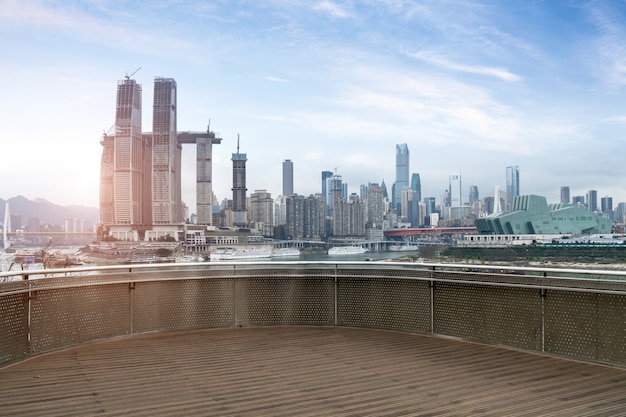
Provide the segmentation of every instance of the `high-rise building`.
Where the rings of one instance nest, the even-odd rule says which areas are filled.
[[[294,194],[293,179],[293,162],[288,159],[283,162],[282,167],[282,195],[287,196]]]
[[[461,174],[452,174],[449,178],[449,183],[448,196],[449,204],[448,209],[446,215],[445,214],[446,219],[452,219],[463,218],[464,215],[463,210],[462,187]]]
[[[301,240],[304,236],[304,196],[294,194],[286,197],[286,232],[287,236],[294,240]]]
[[[560,202],[564,204],[569,204],[570,202],[570,187],[568,186],[562,186],[560,190]]]
[[[573,196],[572,199],[572,204],[582,207],[586,207],[585,196]]]
[[[287,197],[282,195],[275,198],[274,211],[274,225],[277,226],[286,225],[286,201]]]
[[[463,207],[461,174],[451,174],[449,180],[449,191],[450,207]]]
[[[327,179],[327,185],[326,187],[327,191],[326,202],[327,208],[327,212],[332,215],[333,211],[334,204],[339,201],[344,199],[343,197],[344,193],[343,180],[342,176],[335,174],[328,178]]]
[[[254,227],[260,230],[264,236],[271,236],[273,231],[272,229],[274,218],[273,210],[274,206],[274,203],[270,193],[265,190],[256,190],[250,197],[250,214],[249,219],[251,223],[253,223]]]
[[[469,190],[469,203],[472,204],[479,200],[479,194],[478,187],[474,185],[470,185]]]
[[[327,179],[331,177],[334,174],[330,171],[323,171],[321,172],[322,190],[322,195],[326,200],[327,194]]]
[[[381,191],[383,195],[383,199],[388,199],[388,192],[384,179],[383,179],[381,183]]]
[[[396,182],[395,180],[392,201],[392,207],[396,209],[398,215],[402,215],[401,208],[401,196],[402,190],[409,187],[409,152],[408,145],[405,143],[396,145]]]
[[[426,210],[425,217],[427,217],[436,212],[436,201],[435,197],[426,197],[423,199],[426,207]]]
[[[595,190],[589,190],[587,194],[587,209],[592,212],[594,212],[598,211],[597,196],[597,191]]]
[[[613,201],[612,197],[608,196],[606,196],[601,198],[601,211],[604,213],[609,213],[613,211]]]
[[[152,219],[154,225],[165,224],[176,224],[184,221],[182,207],[181,182],[181,147],[177,139],[177,87],[175,79],[158,77],[154,81],[152,148]]]
[[[617,206],[614,215],[614,221],[618,222],[619,223],[624,223],[626,214],[626,203],[620,202]]]
[[[247,227],[246,193],[246,164],[247,158],[245,153],[239,153],[239,136],[238,134],[237,152],[232,154],[233,172],[233,186],[232,190],[233,194],[233,204],[232,208],[233,216],[233,225],[239,227]]]
[[[411,189],[415,194],[416,192],[415,198],[416,198],[418,202],[422,199],[420,174],[418,173],[413,173],[411,177]]]
[[[151,149],[149,138],[142,135],[141,117],[142,113],[142,88],[135,80],[127,78],[118,82],[117,91],[114,135],[105,134],[101,142],[103,149],[101,164],[101,184],[100,191],[101,223],[106,226],[115,225],[121,225],[136,226],[150,224],[151,202],[150,184],[151,174]]]
[[[367,217],[366,226],[367,228],[382,229],[383,220],[384,218],[384,200],[381,187],[378,184],[374,183],[369,185],[367,193],[367,211],[366,209]]]
[[[520,195],[520,190],[519,167],[517,166],[508,166],[506,169],[506,187],[507,199],[506,201],[507,205],[506,209],[509,210],[511,209],[514,198],[515,197]]]
[[[303,232],[303,236],[305,239],[318,240],[325,236],[326,232],[325,227],[325,202],[320,193],[315,195],[311,195],[303,200],[303,206],[304,217]]]

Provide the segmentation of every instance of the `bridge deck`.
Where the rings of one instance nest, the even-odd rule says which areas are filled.
[[[259,328],[218,329],[157,333],[94,343],[39,356],[0,370],[0,414],[16,416],[124,416],[191,416],[195,415],[244,416],[399,416],[473,416],[626,415],[626,369],[616,368],[429,336],[387,331],[334,327],[270,327]]]

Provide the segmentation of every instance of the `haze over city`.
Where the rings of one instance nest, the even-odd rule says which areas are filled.
[[[206,131],[207,123],[224,140],[213,148],[213,189],[219,200],[232,197],[231,153],[235,152],[239,133],[241,152],[247,153],[248,192],[264,188],[276,196],[281,193],[282,160],[294,161],[294,192],[306,195],[321,191],[321,171],[337,169],[354,193],[362,183],[385,181],[389,188],[395,179],[395,143],[407,143],[411,153],[410,171],[420,173],[423,196],[441,197],[451,173],[462,173],[465,198],[470,184],[478,186],[481,198],[492,194],[496,184],[504,190],[506,165],[520,166],[520,193],[545,195],[550,202],[558,202],[560,186],[570,185],[572,195],[584,195],[590,188],[613,197],[614,204],[626,200],[626,183],[620,174],[626,152],[626,109],[622,95],[626,87],[626,4],[622,2],[528,2],[452,1],[448,2],[388,1],[290,1],[254,2],[164,2],[136,5],[120,2],[0,1],[1,50],[6,58],[0,71],[5,83],[0,111],[4,113],[0,197],[7,198],[20,194],[32,199],[40,197],[60,204],[98,206],[101,136],[114,124],[116,83],[130,73],[143,87],[143,131],[151,130],[153,77],[174,77],[178,84],[178,130]],[[192,211],[195,206],[195,149],[183,148],[183,198]]]

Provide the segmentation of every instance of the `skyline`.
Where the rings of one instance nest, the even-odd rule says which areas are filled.
[[[385,181],[389,191],[395,179],[395,144],[408,143],[410,173],[420,173],[423,197],[436,197],[438,204],[451,174],[463,174],[463,200],[468,198],[470,184],[478,187],[481,199],[506,186],[506,166],[520,166],[520,193],[545,195],[549,202],[559,202],[561,185],[570,187],[572,197],[594,189],[599,197],[612,196],[615,206],[626,199],[626,184],[619,174],[625,149],[626,110],[620,96],[626,85],[626,3],[583,2],[575,6],[524,2],[454,1],[444,3],[380,1],[274,1],[253,3],[167,1],[134,7],[120,2],[79,1],[68,5],[52,2],[0,1],[0,30],[5,41],[0,47],[8,59],[0,73],[7,82],[2,105],[4,158],[0,170],[3,180],[0,195],[4,200],[19,194],[31,199],[42,198],[64,205],[99,206],[100,138],[114,123],[116,84],[127,75],[142,67],[133,77],[143,86],[143,132],[152,130],[152,84],[156,76],[175,78],[178,85],[178,131],[205,131],[208,121],[223,143],[214,147],[214,191],[219,201],[232,197],[232,154],[241,135],[241,152],[247,154],[247,194],[263,188],[275,197],[282,191],[282,161],[294,161],[294,192],[305,195],[321,192],[321,171],[338,171],[353,193],[364,183]],[[183,201],[195,212],[195,149],[183,147]]]

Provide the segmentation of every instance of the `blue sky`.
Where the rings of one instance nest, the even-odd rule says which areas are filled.
[[[451,174],[461,172],[465,199],[470,185],[477,185],[481,197],[493,195],[496,184],[505,189],[506,166],[520,166],[521,194],[540,194],[557,203],[561,185],[570,185],[572,195],[584,195],[590,188],[613,197],[614,205],[626,200],[626,176],[623,163],[626,151],[626,1],[475,1],[347,0],[183,1],[58,1],[0,0],[0,73],[2,77],[0,197],[43,198],[62,205],[76,204],[98,206],[100,136],[114,124],[116,82],[141,67],[133,77],[143,85],[143,131],[151,131],[152,89],[154,76],[173,77],[178,83],[178,130],[205,130],[208,120],[224,142],[214,147],[214,190],[219,200],[232,197],[231,154],[236,151],[237,133],[241,138],[241,152],[247,153],[247,192],[265,188],[275,197],[281,193],[282,160],[294,161],[294,191],[306,195],[320,191],[321,171],[335,169],[356,193],[360,184],[385,181],[389,189],[395,179],[395,144],[407,142],[410,152],[410,171],[421,174],[423,195],[440,198]],[[183,195],[193,212],[195,205],[195,148],[184,147]]]

